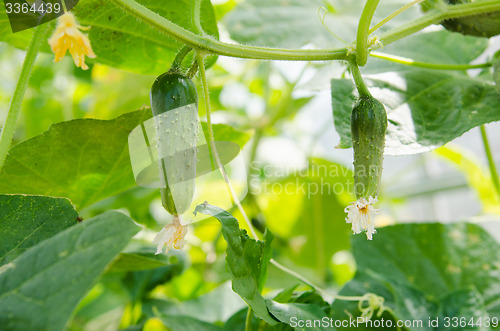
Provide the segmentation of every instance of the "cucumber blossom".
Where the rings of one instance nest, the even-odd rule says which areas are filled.
[[[188,210],[194,198],[196,170],[196,148],[198,124],[197,103],[197,93],[195,85],[188,77],[176,72],[168,72],[157,77],[151,89],[150,97],[152,110],[157,132],[157,144],[159,156],[159,165],[162,203],[166,210],[173,215],[180,215]]]
[[[362,198],[368,199],[370,197],[376,198],[378,195],[382,171],[383,155],[385,144],[385,137],[387,126],[387,115],[384,106],[377,100],[370,95],[362,95],[353,108],[351,116],[351,133],[354,152],[354,191],[357,199]]]

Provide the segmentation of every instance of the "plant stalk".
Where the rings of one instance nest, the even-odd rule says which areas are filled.
[[[22,69],[10,106],[6,121],[3,127],[0,138],[0,171],[3,166],[14,135],[15,130],[20,114],[23,100],[28,83],[39,49],[50,26],[51,25],[46,23],[37,27],[35,31],[24,60]]]
[[[368,55],[368,39],[370,27],[371,22],[376,9],[380,0],[367,0],[359,20],[357,33],[356,46],[356,57],[358,66],[363,66],[366,64]]]
[[[487,133],[484,125],[480,125],[481,134],[485,150],[485,153],[487,157],[493,184],[496,190],[499,197],[500,199],[500,182],[493,156],[493,155],[491,151],[489,141],[487,135]]]

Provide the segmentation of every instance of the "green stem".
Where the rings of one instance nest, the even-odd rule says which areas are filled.
[[[371,97],[371,94],[368,89],[363,79],[360,71],[355,59],[353,57],[350,61],[350,69],[353,79],[355,83],[360,97]]]
[[[284,49],[248,46],[224,43],[207,36],[199,36],[171,22],[132,0],[110,0],[126,12],[147,24],[165,33],[178,41],[191,47],[211,53],[226,56],[253,59],[304,61],[347,60],[347,49],[320,49],[316,50]],[[485,0],[477,2],[447,6],[448,10],[439,12],[433,11],[398,28],[392,30],[382,35],[379,41],[386,45],[421,30],[429,25],[434,24],[446,19],[498,11],[500,10],[500,2],[496,0]]]
[[[483,68],[487,68],[492,66],[490,62],[478,64],[440,64],[420,62],[415,60],[403,57],[392,55],[376,52],[371,52],[370,56],[381,59],[405,65],[418,67],[423,68],[431,69],[448,70],[463,70]]]
[[[175,71],[179,69],[181,67],[182,63],[183,60],[186,56],[192,49],[191,47],[187,46],[183,46],[178,52],[175,57],[172,63],[170,71]]]
[[[480,126],[481,134],[487,158],[493,183],[493,184],[500,198],[500,182],[498,174],[496,168],[492,152],[491,151],[485,127],[486,126],[482,125]]]
[[[251,329],[253,313],[251,307],[248,307],[247,315],[246,318],[245,327],[245,331],[250,331]]]
[[[204,31],[201,25],[201,0],[194,0],[194,14],[193,16],[194,24],[199,35],[205,36],[207,35]]]
[[[397,16],[411,7],[419,3],[425,1],[423,0],[415,0],[405,5],[394,12],[392,13],[374,26],[374,27],[369,30],[369,34],[371,34],[388,22]]]
[[[359,66],[363,66],[366,64],[368,55],[368,39],[370,27],[371,22],[376,9],[380,0],[367,0],[359,21],[358,26],[356,44],[356,56],[357,62]]]
[[[487,13],[500,10],[500,1],[496,0],[486,0],[482,1],[461,4],[451,5],[447,5],[444,10],[440,10],[436,9],[428,12],[427,14],[404,25],[389,31],[380,36],[380,40],[383,45],[386,45],[419,31],[432,24],[436,24],[444,20],[461,17]]]
[[[51,25],[46,23],[37,27],[35,31],[29,47],[25,57],[21,73],[13,96],[7,118],[1,133],[0,140],[0,169],[4,166],[5,159],[11,144],[21,109],[22,103],[34,63],[38,54],[40,46],[44,40],[45,35]]]

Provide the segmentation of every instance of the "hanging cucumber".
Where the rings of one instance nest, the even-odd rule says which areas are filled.
[[[353,108],[351,116],[351,134],[354,152],[354,168],[355,194],[358,199],[371,197],[375,198],[378,196],[381,177],[382,173],[383,155],[387,125],[387,116],[384,106],[370,95],[361,97]]]
[[[168,212],[174,215],[180,215],[188,210],[193,199],[195,187],[196,163],[196,148],[198,124],[197,105],[197,92],[194,83],[187,77],[177,72],[167,72],[156,78],[150,92],[151,106],[157,132],[157,148],[158,146],[162,204]]]
[[[352,224],[352,232],[359,233],[366,230],[367,239],[372,240],[372,235],[376,232],[372,218],[373,214],[379,211],[372,207],[377,201],[381,179],[383,160],[383,155],[385,144],[385,137],[387,126],[387,116],[386,111],[383,105],[371,95],[363,81],[361,74],[355,60],[351,61],[351,71],[359,93],[359,99],[353,108],[351,116],[351,135],[354,153],[354,190],[357,200],[350,204],[345,210],[347,214],[346,222]]]

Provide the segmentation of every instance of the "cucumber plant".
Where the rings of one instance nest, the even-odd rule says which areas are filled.
[[[466,221],[477,215],[497,219],[500,214],[500,184],[495,163],[495,146],[490,146],[485,124],[500,121],[498,36],[500,5],[499,0],[350,1],[212,1],[84,0],[56,22],[13,33],[8,25],[16,6],[0,5],[0,66],[6,82],[15,81],[17,70],[5,70],[8,63],[21,73],[14,91],[8,83],[0,86],[0,104],[6,109],[0,139],[0,324],[4,330],[89,330],[94,329],[177,330],[237,330],[346,329],[356,320],[355,329],[368,330],[373,322],[387,329],[418,330],[422,327],[432,328],[493,330],[499,327],[500,247],[489,231]],[[453,224],[444,224],[433,218],[401,225],[397,207],[419,195],[432,204],[434,194],[468,187],[476,197],[467,207],[459,205],[460,215]],[[157,160],[160,190],[136,186],[126,152],[128,133],[139,127],[144,137],[152,136],[141,123],[154,123],[157,157],[144,152],[146,160]],[[410,182],[393,168],[403,158],[384,160],[384,156],[426,153],[447,161],[464,174],[453,183],[439,178],[430,183]],[[250,183],[247,197],[242,202],[234,191],[244,184],[230,181],[228,176],[243,170],[223,166],[215,140],[244,146],[248,171],[244,183]],[[202,133],[206,139],[212,166],[224,181],[206,181],[197,186],[198,141]],[[476,127],[480,133],[487,163],[453,144],[444,145]],[[303,147],[305,166],[299,173],[269,171],[276,167],[293,163],[286,146],[290,140]],[[323,130],[339,133],[338,148],[352,148],[353,165],[343,164],[330,134],[323,136]],[[224,210],[216,206],[219,194],[230,195],[235,210]],[[332,108],[320,101],[326,77],[331,89]],[[214,218],[186,226],[191,210]],[[23,63],[15,67],[22,53],[14,48],[28,49]],[[213,107],[225,124],[214,124]],[[280,138],[278,148],[268,151],[276,136]],[[201,195],[207,202],[191,206]],[[422,160],[407,167],[422,169]],[[68,50],[78,68],[64,56]],[[153,178],[146,164],[144,178]]]

